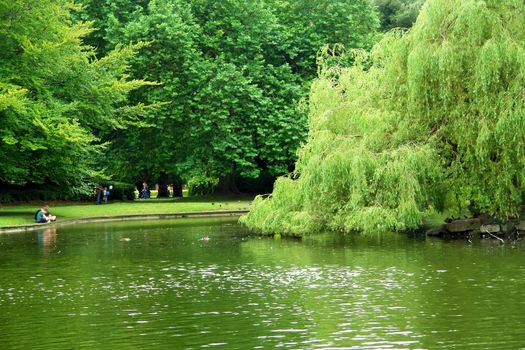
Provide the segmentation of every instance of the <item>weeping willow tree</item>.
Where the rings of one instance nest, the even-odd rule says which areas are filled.
[[[312,86],[310,100],[309,139],[300,152],[295,173],[277,180],[272,197],[256,199],[249,214],[242,220],[249,226],[263,232],[278,232],[288,234],[303,234],[326,229],[369,232],[404,230],[418,227],[426,215],[435,211],[459,213],[467,200],[474,200],[482,211],[503,219],[515,215],[525,192],[525,4],[520,0],[427,0],[412,31],[405,33],[391,32],[368,54],[358,53],[353,68],[325,68]]]

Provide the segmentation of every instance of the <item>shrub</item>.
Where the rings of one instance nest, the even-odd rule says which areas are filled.
[[[190,196],[201,195],[205,195],[213,193],[217,186],[219,182],[218,178],[209,177],[205,176],[193,176],[188,182],[188,195]]]

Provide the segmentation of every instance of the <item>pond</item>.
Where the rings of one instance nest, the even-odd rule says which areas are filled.
[[[395,235],[384,238],[351,236],[321,235],[301,240],[264,238],[251,235],[233,219],[182,219],[167,221],[94,224],[47,229],[36,232],[0,235],[0,343],[3,349],[195,349],[212,348],[237,349],[314,349],[455,348],[519,348],[525,346],[525,296],[525,252],[522,247],[488,241],[474,243],[448,242]]]

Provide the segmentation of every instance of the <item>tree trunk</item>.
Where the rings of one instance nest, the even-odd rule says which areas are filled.
[[[240,192],[236,185],[235,179],[235,175],[233,174],[228,174],[230,175],[222,176],[219,178],[219,182],[216,190],[215,191],[216,194],[240,194]]]
[[[169,196],[168,184],[167,175],[165,172],[162,172],[159,178],[158,185],[158,191],[157,198],[168,198]]]
[[[183,197],[183,186],[182,182],[176,182],[178,183],[173,183],[173,197],[179,197],[177,198]]]
[[[174,199],[175,197],[179,198],[183,197],[183,183],[182,179],[178,176],[175,176],[173,182],[173,195]]]

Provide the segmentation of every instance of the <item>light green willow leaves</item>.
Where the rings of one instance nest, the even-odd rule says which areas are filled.
[[[514,216],[525,192],[525,110],[524,106],[525,66],[525,3],[514,0],[428,0],[412,30],[405,34],[398,31],[391,32],[373,49],[369,57],[369,67],[337,68],[323,71],[311,89],[310,135],[307,144],[300,150],[297,173],[276,182],[274,194],[268,199],[258,199],[244,222],[260,231],[293,234],[304,234],[326,229],[371,233],[417,228],[425,216],[434,211],[460,213],[466,200],[475,200],[481,210],[503,219]]]

